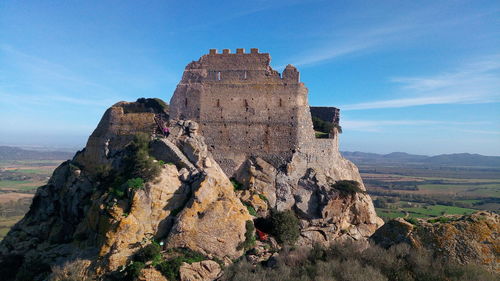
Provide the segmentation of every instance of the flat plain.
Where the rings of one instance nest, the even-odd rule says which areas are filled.
[[[5,236],[10,228],[23,217],[28,210],[35,192],[38,187],[46,184],[53,171],[63,160],[11,160],[9,161],[5,160],[0,163],[0,241]]]
[[[360,172],[369,193],[374,201],[378,215],[386,220],[391,218],[400,217],[428,218],[445,215],[468,214],[478,210],[486,210],[500,213],[500,170],[490,168],[472,167],[465,168],[447,167],[416,167],[369,165],[361,165]],[[427,170],[428,176],[424,175]]]

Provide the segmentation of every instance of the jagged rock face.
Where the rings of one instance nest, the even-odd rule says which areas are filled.
[[[137,281],[170,281],[162,275],[161,272],[160,272],[154,268],[150,267],[149,267],[141,270],[140,274],[136,280]]]
[[[483,211],[465,216],[448,216],[443,218],[442,222],[431,222],[428,220],[419,220],[418,225],[413,225],[400,218],[390,221],[376,231],[371,238],[376,243],[386,248],[399,243],[406,243],[416,248],[424,248],[432,250],[437,255],[462,264],[481,264],[494,271],[500,272],[500,215]]]
[[[235,195],[233,188],[228,178],[224,175],[220,169],[208,168],[204,170],[208,173],[199,184],[187,206],[179,215],[177,220],[168,239],[168,246],[188,248],[208,255],[212,255],[220,259],[235,259],[243,254],[243,250],[237,250],[238,245],[245,240],[245,222],[252,219],[246,209]]]
[[[88,139],[85,149],[75,156],[74,161],[85,167],[87,171],[92,171],[99,166],[108,165],[113,162],[113,157],[132,141],[135,135],[139,133],[151,134],[155,131],[156,125],[154,119],[155,115],[160,116],[165,119],[168,118],[168,114],[163,107],[152,99],[140,99],[141,102],[118,102],[107,110],[101,119],[97,127]]]
[[[0,245],[0,262],[17,254],[26,261],[33,258],[41,257],[43,261],[51,265],[58,264],[84,257],[93,261],[90,271],[100,276],[116,270],[127,263],[135,252],[153,239],[166,242],[173,247],[181,246],[226,260],[238,257],[243,252],[235,248],[245,240],[245,222],[251,218],[246,209],[235,195],[229,180],[208,153],[203,137],[197,133],[197,124],[189,121],[170,121],[171,135],[167,138],[159,138],[151,143],[151,153],[156,159],[164,161],[159,176],[138,189],[128,189],[123,197],[111,196],[111,187],[102,182],[98,172],[102,166],[120,170],[123,165],[128,145],[137,133],[151,134],[155,129],[155,115],[161,114],[156,107],[151,108],[147,103],[118,103],[106,111],[99,125],[89,139],[88,146],[71,161],[66,162],[56,169],[48,184],[38,189],[29,213],[13,228]]]
[[[55,170],[47,185],[38,188],[29,211],[22,220],[15,225],[0,244],[0,256],[13,255],[20,255],[27,259],[38,256],[44,259],[59,261],[72,254],[76,250],[75,246],[71,243],[74,239],[73,235],[77,226],[83,219],[90,204],[90,199],[94,185],[86,173],[81,170],[70,161],[66,161]]]
[[[366,193],[357,169],[352,163],[339,156],[330,158],[330,163],[315,162],[307,161],[302,153],[296,152],[292,160],[284,171],[277,170],[260,158],[250,158],[238,169],[235,178],[248,189],[237,193],[241,200],[253,206],[261,216],[266,217],[268,209],[275,208],[279,211],[293,209],[301,221],[301,237],[298,244],[311,246],[314,242],[327,244],[337,239],[346,239],[363,240],[372,235],[375,230],[383,224],[382,220],[377,216],[370,197]],[[351,193],[342,192],[331,187],[338,180],[353,180],[359,183],[361,192]],[[265,196],[268,208],[261,207],[261,195]]]
[[[144,189],[137,190],[130,200],[106,201],[107,197],[104,195],[97,199],[88,212],[85,220],[79,230],[83,233],[98,233],[101,241],[99,249],[99,254],[103,261],[99,266],[99,271],[106,272],[114,270],[123,265],[138,248],[152,238],[165,238],[168,234],[176,217],[171,212],[182,208],[191,191],[191,186],[182,183],[179,179],[180,173],[174,165],[165,165],[159,177],[153,182],[147,183]]]
[[[212,281],[219,277],[221,273],[221,269],[218,263],[210,260],[206,260],[204,261],[198,262],[190,264],[183,263],[180,268],[180,277],[181,281]]]

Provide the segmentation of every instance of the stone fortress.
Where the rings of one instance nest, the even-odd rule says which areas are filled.
[[[327,139],[316,139],[311,116],[339,125],[339,109],[332,107],[310,107],[308,103],[308,90],[300,80],[299,71],[293,66],[288,64],[281,74],[270,66],[270,53],[260,53],[258,49],[252,48],[250,53],[245,53],[244,49],[238,49],[232,54],[228,48],[219,54],[216,49],[212,49],[198,60],[188,64],[170,102],[170,119],[188,119],[196,121],[200,126],[200,131],[214,157],[228,176],[233,175],[236,170],[248,157],[259,157],[270,163],[276,168],[281,168],[292,160],[293,155],[299,152],[309,161],[315,161],[338,153],[337,129],[333,129]]]

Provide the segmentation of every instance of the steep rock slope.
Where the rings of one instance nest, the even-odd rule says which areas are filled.
[[[137,251],[153,241],[166,242],[172,247],[186,247],[208,256],[227,260],[236,258],[244,253],[241,249],[237,250],[237,245],[245,240],[246,221],[251,219],[247,210],[235,195],[229,180],[208,153],[202,137],[197,134],[195,123],[187,121],[170,121],[171,135],[153,140],[156,125],[154,118],[169,116],[158,103],[148,99],[141,99],[134,103],[120,102],[108,109],[94,132],[90,137],[86,148],[75,156],[73,160],[63,163],[56,169],[48,183],[38,189],[30,210],[20,222],[15,225],[0,245],[0,262],[4,265],[11,265],[4,276],[8,280],[15,278],[16,274],[27,274],[34,280],[42,278],[50,271],[50,266],[80,259],[90,260],[90,271],[101,277],[124,267]],[[134,143],[140,133],[151,139],[152,155],[158,160],[142,155],[159,170],[152,179],[142,181],[125,174]],[[119,182],[120,177],[130,180],[125,182]]]

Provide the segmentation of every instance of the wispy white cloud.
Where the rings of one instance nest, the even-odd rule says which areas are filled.
[[[405,96],[399,98],[365,102],[340,106],[344,110],[356,110],[409,107],[414,106],[445,104],[472,104],[500,102],[500,54],[490,56],[481,58],[471,63],[461,65],[454,71],[438,74],[434,76],[420,77],[397,77],[389,80],[400,85],[397,91],[399,96]]]
[[[356,11],[355,15],[346,15],[345,21],[334,22],[333,26],[326,26],[321,29],[327,31],[316,33],[317,43],[293,57],[286,59],[296,66],[310,66],[327,62],[343,56],[371,52],[380,49],[389,48],[399,43],[405,44],[409,42],[418,40],[422,37],[441,32],[448,32],[488,15],[499,12],[490,10],[476,11],[466,16],[443,16],[441,10],[446,11],[449,7],[445,4],[435,4],[428,6],[423,5],[419,8],[394,17],[379,19],[371,19],[370,14],[363,18],[362,12]],[[352,22],[363,22],[357,25]],[[282,69],[285,65],[277,67]],[[352,25],[356,27],[345,27]]]
[[[306,66],[326,62],[342,56],[369,50],[380,46],[393,40],[397,35],[414,28],[416,26],[408,25],[398,25],[388,24],[364,30],[354,31],[353,30],[352,35],[346,36],[341,35],[336,38],[331,40],[324,45],[307,51],[294,58],[291,58],[292,64],[296,66]],[[283,66],[277,66],[278,69],[285,67]]]
[[[491,123],[486,121],[470,122],[451,121],[429,120],[347,120],[342,120],[342,127],[348,130],[357,131],[373,132],[377,132],[382,131],[383,127],[396,126],[410,126],[414,127],[423,126],[435,125],[454,126],[461,126],[480,125],[489,124]]]

